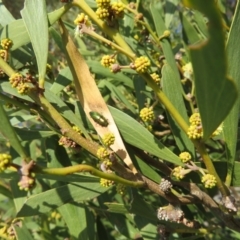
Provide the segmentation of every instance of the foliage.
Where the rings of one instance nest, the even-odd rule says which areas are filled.
[[[236,204],[237,188],[240,182],[238,154],[238,119],[239,105],[238,90],[240,81],[238,69],[239,51],[238,35],[240,20],[240,4],[232,5],[234,1],[195,0],[135,1],[87,1],[82,0],[62,1],[60,8],[50,11],[44,0],[25,0],[20,19],[16,20],[2,3],[0,7],[0,34],[1,44],[0,55],[0,163],[1,239],[98,239],[210,239],[239,238],[240,223]]]

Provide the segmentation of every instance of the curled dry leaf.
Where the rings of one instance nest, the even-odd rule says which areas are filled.
[[[111,147],[113,151],[117,154],[132,171],[133,173],[137,173],[127,152],[120,135],[118,129],[110,112],[96,84],[94,79],[91,74],[88,66],[75,45],[68,33],[62,22],[60,20],[60,29],[67,55],[69,66],[72,71],[73,76],[77,94],[80,102],[89,120],[92,124],[101,138],[105,134],[110,132],[115,135],[115,142]],[[98,113],[101,116],[108,121],[108,124],[100,125],[91,115],[90,117],[90,112]]]

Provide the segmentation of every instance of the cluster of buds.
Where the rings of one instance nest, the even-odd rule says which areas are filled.
[[[141,118],[143,122],[152,122],[154,119],[155,118],[154,113],[152,108],[150,106],[149,108],[145,107],[146,108],[141,109],[140,114],[140,118]]]
[[[19,173],[21,174],[21,178],[18,184],[20,190],[28,191],[32,188],[34,187],[35,183],[35,174],[30,170],[34,167],[35,163],[32,159],[29,163],[23,162],[22,165],[21,169],[19,169]]]
[[[104,187],[109,187],[114,185],[114,181],[102,178],[100,178],[100,185]]]
[[[160,207],[157,212],[157,216],[159,220],[163,220],[171,222],[181,223],[183,221],[184,217],[184,212],[178,207],[174,206],[170,204],[169,205],[164,207]]]
[[[140,73],[144,73],[147,72],[147,71],[151,64],[149,58],[145,56],[141,56],[141,57],[135,59],[137,60],[133,61],[135,62],[131,64],[130,67]]]
[[[107,20],[108,23],[112,22],[116,19],[120,19],[124,17],[124,12],[125,6],[124,4],[120,2],[116,2],[112,3],[111,2],[110,0],[96,0],[97,6],[98,7],[96,11],[97,16],[101,19],[103,20]]]
[[[172,172],[172,174],[175,178],[179,180],[183,179],[185,175],[192,171],[191,169],[186,169],[181,166],[177,166],[179,167],[175,167]]]
[[[13,45],[13,44],[12,40],[11,40],[7,38],[6,39],[2,39],[0,45],[1,43],[1,46],[3,49],[9,51],[7,50],[11,50],[10,49]]]
[[[61,137],[58,142],[59,144],[60,145],[61,145],[67,148],[71,148],[77,150],[80,146],[78,144],[68,137],[64,136],[61,136]],[[74,126],[71,128],[79,134],[82,134],[81,130],[76,126]]]
[[[203,176],[201,180],[202,183],[204,184],[205,188],[214,188],[212,187],[216,186],[217,181],[216,180],[215,176],[214,176],[210,174],[207,174],[203,175]]]
[[[165,194],[169,193],[173,185],[172,184],[169,180],[162,178],[160,183],[159,186],[160,190],[162,190]]]
[[[3,171],[7,169],[10,165],[12,161],[12,159],[11,155],[7,154],[0,154],[0,171]]]
[[[12,46],[13,44],[12,40],[11,40],[7,38],[6,39],[2,39],[0,43],[2,49],[0,49],[0,57],[6,62],[8,58],[8,52]],[[1,68],[0,71],[0,77],[5,77],[5,73]]]
[[[110,154],[106,148],[104,147],[100,147],[97,151],[97,157],[98,157],[100,161],[103,166],[102,167],[103,171],[105,169],[109,169],[109,168],[112,164],[111,160],[109,159],[110,155]]]
[[[160,76],[158,74],[154,73],[152,73],[151,76],[154,82],[158,85],[160,84]]]
[[[9,81],[12,87],[17,89],[18,93],[23,94],[27,94],[30,89],[30,85],[27,83],[31,82],[31,79],[24,77],[22,74],[18,73],[14,73],[14,75],[13,73],[9,79]]]
[[[74,21],[74,24],[78,26],[76,27],[75,31],[75,35],[79,35],[81,36],[83,32],[83,28],[86,27],[88,29],[93,30],[93,27],[91,21],[90,21],[88,16],[83,13],[81,13],[81,15],[80,13]]]
[[[199,113],[194,113],[194,115],[193,113],[189,119],[190,125],[188,129],[188,132],[187,133],[190,139],[198,139],[202,138],[203,134],[203,130],[202,125],[201,118]]]
[[[115,140],[115,137],[113,133],[108,133],[104,135],[102,139],[103,143],[106,147],[109,147],[114,144]]]
[[[185,163],[191,160],[191,156],[189,152],[183,152],[179,154],[179,157],[183,163]]]
[[[104,55],[101,60],[101,65],[105,67],[111,67],[116,61],[115,57],[113,54],[112,56],[108,55]]]

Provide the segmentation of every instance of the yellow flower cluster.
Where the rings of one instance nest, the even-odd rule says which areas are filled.
[[[36,175],[32,173],[30,175],[32,176],[22,176],[20,182],[19,180],[18,185],[20,190],[29,191],[31,187],[32,188],[33,187],[35,183],[35,179],[33,177]]]
[[[111,19],[118,18],[123,18],[124,14],[125,5],[123,3],[119,2],[115,2],[111,4],[110,1],[111,0],[96,0],[97,6],[98,7],[96,11],[97,16],[101,19],[105,19],[107,18]]]
[[[73,130],[80,134],[82,134],[82,132],[79,127],[78,128],[75,124],[72,128]]]
[[[178,179],[181,180],[179,179],[183,179],[185,174],[184,173],[185,169],[183,167],[179,166],[177,167],[175,167],[172,172],[172,175]]]
[[[23,76],[22,74],[18,73],[14,73],[9,79],[9,81],[12,86],[12,87],[17,89],[18,93],[23,94],[27,94],[29,90],[29,86],[26,82],[26,81]]]
[[[96,0],[97,6],[99,8],[106,8],[110,6],[110,4],[111,0]]]
[[[201,121],[200,115],[199,113],[196,113],[192,114],[192,115],[189,120],[190,121],[190,125],[187,133],[189,137],[189,138],[193,139],[197,139],[202,138],[203,134],[202,124]]]
[[[104,145],[108,147],[111,146],[114,142],[115,141],[115,137],[113,133],[108,133],[104,135],[102,139]]]
[[[102,178],[100,180],[100,185],[104,187],[109,187],[113,185],[114,183],[114,181]]]
[[[149,108],[146,107],[144,108],[140,111],[140,117],[144,122],[153,121],[154,119],[154,113],[151,107]]]
[[[4,59],[6,58],[7,52],[6,50],[0,49],[0,57]]]
[[[98,17],[98,18],[103,19],[105,19],[109,17],[110,15],[109,10],[106,8],[98,8],[96,11],[96,13]]]
[[[97,155],[100,160],[106,160],[104,159],[109,157],[109,153],[107,149],[103,147],[100,147],[97,151]]]
[[[0,154],[0,171],[2,171],[6,170],[7,167],[11,164],[12,160],[12,159],[11,155],[7,154]]]
[[[191,161],[191,156],[189,152],[183,152],[179,154],[179,156],[182,162],[184,163],[189,161],[190,159]]]
[[[79,14],[78,14],[77,18],[74,20],[74,24],[77,25],[85,24],[87,26],[91,26],[91,21],[90,21],[88,16],[83,13]]]
[[[111,4],[111,12],[113,12],[113,15],[117,18],[123,18],[124,14],[125,5],[123,3],[119,2],[115,2]]]
[[[146,56],[142,56],[138,58],[137,58],[134,63],[133,66],[134,64],[133,68],[137,70],[135,71],[142,73],[146,72],[148,68],[150,65],[150,61]]]
[[[158,74],[154,73],[152,73],[151,76],[155,83],[159,85],[160,83],[160,76]]]
[[[116,62],[116,59],[113,57],[109,55],[104,55],[101,60],[101,65],[105,67],[109,67]]]
[[[3,49],[8,50],[12,47],[13,43],[12,40],[11,40],[7,38],[6,39],[2,39],[1,41],[1,45]]]
[[[212,187],[216,186],[217,181],[216,180],[215,176],[214,176],[210,174],[207,174],[203,176],[201,182],[204,184],[205,188],[214,188]]]

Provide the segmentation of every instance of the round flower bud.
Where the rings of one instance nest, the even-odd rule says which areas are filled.
[[[153,121],[154,119],[154,113],[151,107],[149,108],[145,108],[147,107],[143,108],[140,112],[140,117],[144,122]]]
[[[110,15],[108,8],[98,8],[96,11],[96,16],[97,14],[98,18],[103,19],[105,19],[109,17]]]
[[[115,137],[113,133],[108,133],[104,135],[102,139],[104,145],[108,147],[111,146],[114,142],[115,141]]]
[[[148,67],[150,67],[151,63],[150,65],[150,61],[146,56],[142,56],[138,58],[137,58],[131,67],[134,69],[136,69],[136,71],[142,73],[147,72]]]
[[[166,193],[169,193],[172,187],[172,184],[169,180],[162,178],[160,183],[159,185],[160,191],[161,189],[164,193],[168,194]]]
[[[175,207],[171,205],[167,205],[169,206],[161,207],[159,208],[157,214],[158,219],[161,220],[165,220],[165,221],[181,223],[184,217],[184,213],[179,207]]]
[[[109,157],[110,154],[109,153],[106,148],[102,147],[100,147],[97,151],[97,155],[100,160],[104,160]]]
[[[114,183],[114,181],[102,178],[100,178],[100,185],[104,187],[109,187],[113,185]]]
[[[97,7],[100,8],[108,8],[110,5],[111,0],[96,0]]]
[[[117,60],[113,57],[109,55],[104,55],[101,60],[101,65],[105,67],[109,67],[115,63],[116,61]]]
[[[205,174],[202,178],[201,182],[204,184],[205,188],[214,188],[212,187],[216,186],[217,181],[216,180],[215,176],[214,176],[210,174]]]
[[[182,162],[185,163],[189,161],[190,159],[191,161],[191,156],[189,152],[183,152],[179,154],[179,156]]]
[[[11,40],[7,38],[6,39],[2,39],[1,41],[1,45],[3,49],[8,50],[12,47],[13,43],[12,40]]]
[[[160,83],[160,76],[158,74],[154,73],[152,73],[151,76],[155,83],[159,85]]]
[[[11,155],[7,154],[0,154],[0,171],[3,171],[7,169],[7,167],[9,167],[12,161],[12,159]]]
[[[184,170],[185,170],[183,167],[179,166],[175,168],[174,168],[172,172],[172,175],[178,179],[179,179],[179,180],[183,178],[185,174]]]
[[[111,9],[111,11],[116,18],[122,18],[124,17],[124,13],[125,5],[123,3],[119,2],[116,2],[112,3],[110,7]]]

